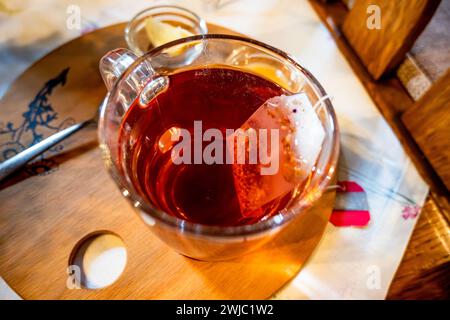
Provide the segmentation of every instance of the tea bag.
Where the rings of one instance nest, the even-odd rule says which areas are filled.
[[[268,100],[252,114],[248,120],[236,131],[227,137],[228,153],[234,154],[233,171],[234,182],[239,201],[242,216],[252,216],[256,214],[272,201],[286,195],[307,178],[312,171],[321,149],[325,134],[323,127],[305,92],[289,96],[281,95]],[[237,161],[239,150],[245,150],[246,158],[245,164]],[[258,154],[257,162],[249,160],[252,152]],[[257,143],[251,143],[250,139],[255,139],[255,134]],[[243,140],[242,132],[246,133]]]

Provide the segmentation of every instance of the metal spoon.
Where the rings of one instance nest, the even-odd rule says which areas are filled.
[[[12,174],[21,168],[29,162],[46,151],[64,140],[70,136],[91,124],[97,124],[98,120],[99,110],[96,115],[92,118],[88,120],[75,124],[52,135],[48,137],[36,144],[20,152],[14,156],[6,160],[0,164],[0,181],[4,180],[4,179]]]

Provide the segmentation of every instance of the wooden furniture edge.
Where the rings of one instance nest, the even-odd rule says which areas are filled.
[[[342,2],[325,3],[317,0],[308,0],[310,4],[329,31],[339,49],[349,63],[352,69],[361,82],[383,116],[391,127],[421,176],[430,187],[430,192],[425,202],[423,211],[416,225],[403,258],[387,294],[388,299],[430,298],[425,289],[421,291],[421,286],[413,287],[409,282],[426,277],[433,280],[450,282],[445,276],[450,268],[450,257],[445,250],[445,244],[439,244],[440,239],[433,228],[432,222],[436,219],[439,223],[438,230],[450,230],[450,193],[421,150],[401,120],[402,114],[413,106],[414,102],[401,83],[396,77],[384,78],[375,82],[359,58],[343,35],[340,29],[348,10]],[[422,241],[422,254],[431,254],[432,250],[427,251],[427,247],[434,250],[434,246],[441,245],[442,249],[439,253],[439,257],[429,256],[436,264],[428,266],[428,268],[416,268],[410,271],[413,258],[408,256],[409,251],[414,251],[416,246],[415,241]],[[436,239],[424,239],[420,234],[422,228],[429,228],[428,235]],[[443,283],[445,296],[450,297],[450,290]],[[436,269],[436,274],[429,273]],[[443,298],[435,295],[434,298]],[[421,283],[423,287],[427,283]]]

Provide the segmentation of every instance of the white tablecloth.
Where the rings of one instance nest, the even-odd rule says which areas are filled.
[[[366,190],[371,214],[371,223],[365,228],[337,228],[330,223],[319,246],[304,268],[275,298],[300,299],[383,299],[399,264],[417,219],[417,215],[404,215],[405,210],[416,205],[423,205],[428,189],[393,133],[381,115],[310,5],[306,0],[220,0],[218,8],[214,8],[215,1],[198,0],[194,1],[171,1],[193,10],[210,22],[223,25],[284,50],[296,56],[302,64],[314,74],[332,97],[341,127],[342,159],[339,174],[339,179],[356,181]],[[2,0],[20,10],[10,17],[0,12],[0,96],[6,91],[9,84],[32,63],[61,44],[89,30],[130,19],[138,11],[153,4],[163,3],[163,1],[91,0],[30,0],[14,1]],[[68,5],[78,5],[81,10],[82,28],[73,30],[66,27]],[[4,282],[0,280],[0,298],[18,298]]]

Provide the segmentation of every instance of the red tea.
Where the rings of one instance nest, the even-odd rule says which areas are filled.
[[[239,129],[267,99],[284,94],[284,90],[276,84],[253,74],[232,69],[218,68],[193,69],[170,75],[167,88],[147,104],[143,106],[137,101],[130,107],[122,122],[119,140],[120,167],[125,170],[136,190],[141,197],[160,210],[187,221],[208,225],[227,226],[251,224],[270,217],[286,206],[289,195],[280,196],[249,212],[243,213],[239,202],[248,190],[238,189],[233,172],[233,164],[174,164],[170,151],[175,143],[171,141],[171,136],[181,128],[194,132],[194,121],[202,121],[202,131],[215,127],[222,131],[225,138],[225,129]],[[193,146],[198,142],[194,136],[191,142]],[[206,146],[203,140],[200,145]]]

